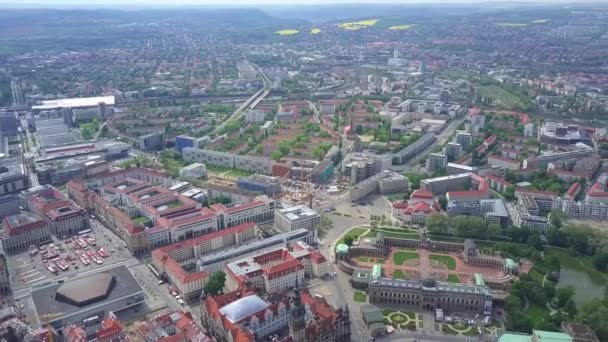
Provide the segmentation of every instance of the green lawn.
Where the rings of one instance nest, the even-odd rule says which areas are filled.
[[[367,296],[364,292],[358,291],[357,290],[354,294],[354,298],[353,298],[355,302],[359,302],[364,303],[366,302]]]
[[[413,252],[409,252],[399,251],[400,252],[396,252],[393,256],[393,262],[397,265],[403,265],[407,260],[414,259],[418,259],[419,255],[418,254]]]
[[[386,237],[391,237],[407,239],[417,239],[421,238],[419,233],[403,232],[388,231],[379,229],[376,231],[380,231],[383,232]]]
[[[148,217],[140,216],[133,219],[131,220],[135,223],[144,225],[143,224],[149,221]]]
[[[444,334],[451,335],[458,335],[458,332],[454,330],[447,324],[443,324],[441,330]]]
[[[511,110],[514,109],[524,110],[530,106],[530,100],[513,94],[508,91],[497,85],[485,85],[479,87],[479,92],[480,96],[493,99],[493,104],[497,107]]]
[[[358,257],[357,260],[361,262],[368,262],[369,260],[369,258],[365,257]]]
[[[340,238],[336,244],[336,246],[340,244],[344,243],[344,239],[347,235],[348,236],[354,237],[353,238],[362,236],[367,230],[366,228],[353,228],[348,232],[341,238]]]
[[[460,283],[459,277],[457,275],[453,274],[449,274],[447,280],[449,282],[456,283]]]
[[[401,270],[395,270],[392,275],[392,278],[395,279],[406,279],[406,277],[403,271]]]
[[[431,254],[429,257],[430,259],[446,265],[449,270],[455,270],[456,268],[456,263],[453,257],[452,257],[448,255],[443,255]]]

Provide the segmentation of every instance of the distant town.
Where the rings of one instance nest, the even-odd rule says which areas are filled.
[[[0,23],[0,341],[58,342],[237,342],[398,341],[593,342],[608,340],[608,5],[492,5],[349,5],[166,9],[3,9]]]

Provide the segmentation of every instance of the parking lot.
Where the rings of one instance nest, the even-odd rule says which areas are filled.
[[[81,272],[87,272],[102,267],[115,264],[131,257],[129,252],[125,249],[124,244],[119,238],[105,228],[98,221],[91,219],[91,231],[85,234],[69,237],[60,238],[54,237],[52,243],[40,246],[35,250],[22,252],[9,257],[11,273],[14,288],[21,288],[35,285],[40,282],[58,279],[69,278]]]

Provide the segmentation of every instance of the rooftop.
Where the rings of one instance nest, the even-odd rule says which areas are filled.
[[[62,108],[68,108],[89,107],[96,106],[100,103],[104,103],[107,105],[115,105],[115,100],[114,96],[103,96],[101,97],[73,98],[60,99],[54,100],[48,100],[42,101],[42,104],[38,105],[32,106],[32,110],[46,110]]]
[[[143,290],[125,266],[119,266],[91,276],[87,276],[74,280],[68,280],[63,284],[56,284],[49,286],[36,289],[32,291],[32,297],[38,316],[53,315],[60,313],[64,316],[77,312],[84,309],[89,309],[95,307],[102,307],[109,302],[115,301],[139,293],[143,294]],[[93,290],[99,294],[106,289],[106,285],[100,286],[97,283],[107,284],[109,277],[115,279],[115,283],[109,294],[100,302],[90,302],[80,306],[57,300],[55,294],[59,291],[66,293],[78,299],[86,299],[85,296],[89,296],[86,292]]]
[[[230,322],[235,323],[240,321],[256,313],[265,310],[271,305],[256,295],[250,295],[239,299],[221,308],[220,311]]]
[[[295,206],[283,209],[278,210],[279,214],[284,217],[291,221],[317,216],[320,214],[311,209],[307,206],[303,205],[298,205],[300,206]]]

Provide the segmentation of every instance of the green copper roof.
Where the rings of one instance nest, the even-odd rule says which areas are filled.
[[[372,270],[372,278],[380,278],[382,275],[382,266],[379,264],[374,264]]]
[[[512,259],[506,259],[505,261],[507,269],[516,269],[518,266],[518,264]]]
[[[339,254],[344,254],[348,253],[349,248],[348,245],[344,244],[338,244],[336,248],[336,252]]]
[[[564,333],[559,332],[541,331],[537,330],[533,330],[533,334],[537,337],[539,342],[573,342],[572,337]]]
[[[481,286],[485,286],[485,283],[482,275],[478,273],[475,273],[474,276],[474,280],[476,285]]]

